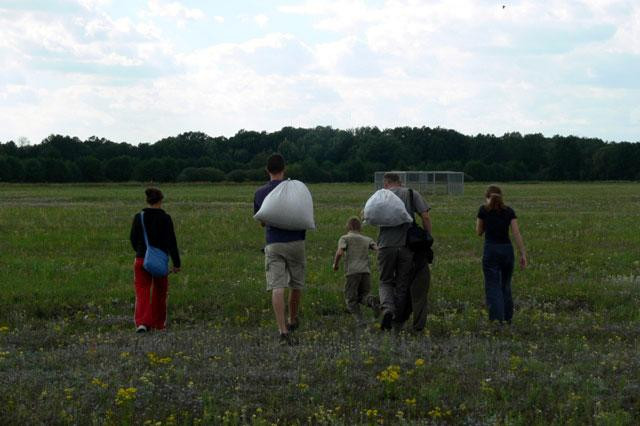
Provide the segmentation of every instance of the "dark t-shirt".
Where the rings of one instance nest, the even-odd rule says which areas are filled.
[[[306,231],[302,230],[298,231],[286,230],[267,225],[266,228],[266,244],[285,242],[290,242],[302,240],[305,240]],[[272,180],[255,191],[254,200],[254,214],[258,212],[268,194],[283,181],[280,180]]]
[[[495,244],[508,244],[511,242],[509,236],[509,229],[512,219],[516,219],[516,215],[513,209],[507,206],[501,210],[487,210],[483,204],[478,211],[477,218],[483,220],[485,235],[485,242]]]
[[[169,254],[175,267],[180,267],[181,263],[173,223],[171,217],[161,209],[155,208],[144,208],[144,221],[150,246],[156,247]],[[131,244],[136,253],[136,257],[144,257],[146,253],[146,246],[139,212],[134,217],[130,233],[130,238]]]

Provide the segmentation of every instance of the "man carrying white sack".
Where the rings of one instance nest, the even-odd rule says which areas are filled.
[[[383,315],[381,323],[381,330],[390,330],[396,314],[400,315],[404,312],[409,301],[409,289],[411,282],[413,270],[413,259],[414,253],[406,246],[407,232],[412,223],[404,223],[397,226],[387,227],[383,226],[379,227],[378,246],[378,261],[380,277],[379,292]],[[411,216],[416,212],[420,215],[424,228],[431,233],[431,222],[429,214],[430,207],[418,192],[413,191],[413,203],[411,203],[409,190],[401,185],[400,176],[395,173],[385,173],[383,182],[384,188],[390,190],[402,200]]]
[[[299,326],[298,314],[301,298],[301,292],[304,286],[306,260],[305,255],[305,230],[289,230],[271,226],[261,222],[262,226],[266,226],[265,267],[266,271],[267,291],[272,291],[272,303],[280,335],[280,343],[293,346],[294,341],[289,334]],[[265,199],[284,179],[285,162],[283,157],[279,154],[273,154],[268,159],[266,169],[271,180],[255,192],[254,201],[254,214],[259,211]],[[285,316],[285,288],[290,288],[289,297],[289,321],[287,322]]]

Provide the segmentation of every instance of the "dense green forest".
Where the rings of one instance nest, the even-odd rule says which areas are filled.
[[[550,138],[537,134],[506,133],[502,136],[486,135],[467,136],[451,129],[403,127],[381,130],[369,127],[343,130],[323,126],[309,129],[287,127],[271,133],[240,130],[234,137],[212,137],[200,132],[190,132],[160,140],[152,144],[142,143],[135,145],[93,137],[83,141],[75,137],[51,135],[38,144],[19,146],[12,141],[0,144],[0,182],[55,182],[150,181],[163,182],[186,181],[258,181],[266,179],[264,166],[269,153],[280,151],[288,161],[288,176],[310,182],[356,182],[373,181],[373,172],[385,170],[444,170],[465,171],[467,179],[483,181],[566,180],[640,180],[640,143],[607,143],[599,139],[555,136]]]

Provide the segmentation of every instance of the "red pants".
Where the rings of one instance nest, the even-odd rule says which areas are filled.
[[[136,327],[141,325],[145,325],[149,328],[161,329],[165,328],[167,313],[168,277],[158,278],[152,277],[150,273],[143,268],[143,258],[136,258],[134,265],[134,281],[136,297],[134,319]]]

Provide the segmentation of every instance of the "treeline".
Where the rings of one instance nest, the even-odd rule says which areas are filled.
[[[124,142],[118,143],[94,136],[84,141],[75,137],[51,135],[38,144],[19,146],[12,141],[0,144],[0,182],[95,182],[154,181],[158,182],[225,181],[260,181],[266,178],[264,166],[271,152],[280,151],[288,161],[288,176],[310,182],[358,182],[373,181],[373,172],[385,170],[442,170],[465,171],[467,179],[485,181],[535,180],[640,180],[640,143],[606,143],[600,139],[556,136],[548,138],[540,134],[507,133],[502,136],[486,135],[467,136],[450,129],[424,127],[418,128],[402,127],[384,130],[368,127],[346,130],[321,127],[310,129],[286,127],[273,133],[240,130],[234,137],[213,137],[200,132],[190,132],[160,140],[152,144],[144,143],[134,145]]]

